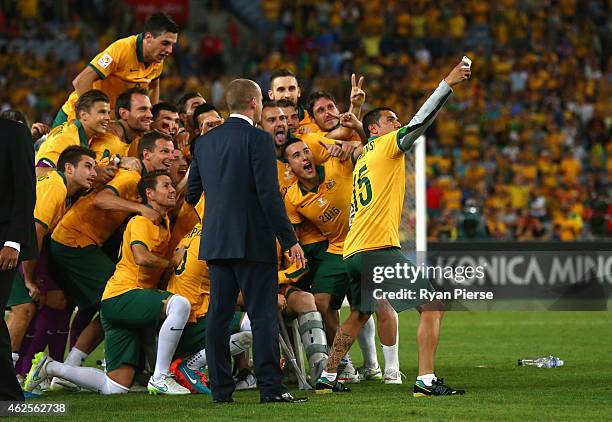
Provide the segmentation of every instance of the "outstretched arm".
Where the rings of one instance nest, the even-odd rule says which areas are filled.
[[[408,124],[400,129],[397,136],[398,145],[404,151],[408,151],[414,143],[426,130],[431,124],[446,101],[452,93],[452,87],[469,78],[471,74],[470,68],[463,61],[454,67],[448,75],[438,86],[434,92],[427,100]]]

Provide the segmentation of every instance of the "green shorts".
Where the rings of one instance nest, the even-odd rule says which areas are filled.
[[[375,308],[375,298],[367,298],[366,302],[362,296],[362,273],[364,265],[364,259],[368,259],[369,263],[380,261],[381,263],[400,262],[404,262],[411,266],[415,266],[413,262],[402,253],[400,248],[390,247],[381,249],[357,253],[349,257],[344,260],[345,267],[350,277],[350,284],[351,308],[366,313],[372,313]],[[408,309],[414,308],[424,303],[427,300],[419,299],[411,300],[405,300],[388,300],[392,307],[398,312]],[[420,278],[412,285],[411,289],[430,288],[429,282],[424,278]]]
[[[100,308],[101,321],[104,331],[104,349],[107,373],[125,365],[138,366],[142,341],[142,337],[148,332],[146,328],[154,327],[157,331],[163,306],[162,301],[173,295],[169,292],[151,289],[136,289],[102,301]]]
[[[81,309],[86,309],[98,306],[107,282],[115,271],[115,265],[109,257],[96,245],[92,245],[82,248],[74,248],[65,246],[51,239],[49,249],[52,262],[58,274],[57,283],[71,300]]]
[[[206,316],[201,316],[196,322],[188,323],[185,326],[180,340],[176,350],[176,355],[189,355],[198,352],[206,347],[206,329],[207,325],[206,320]],[[240,326],[242,314],[241,312],[235,312],[233,319],[230,325],[230,334],[234,334],[240,330]]]
[[[52,128],[59,126],[67,121],[68,117],[68,116],[64,111],[62,106],[58,112],[52,124]]]
[[[325,257],[326,251],[328,247],[328,242],[326,241],[303,245],[303,250],[308,260],[308,273],[303,276],[300,280],[292,284],[300,289],[307,292],[311,292],[311,287],[313,283],[315,274]]]
[[[331,294],[332,298],[331,304],[332,309],[339,309],[349,288],[349,276],[347,272],[341,255],[324,252],[322,261],[315,274],[311,289],[312,294],[323,293]]]
[[[29,292],[25,286],[24,280],[19,271],[16,271],[7,305],[6,304],[7,308],[32,302]]]

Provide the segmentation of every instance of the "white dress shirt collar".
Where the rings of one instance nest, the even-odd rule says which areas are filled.
[[[242,119],[246,121],[252,126],[254,126],[254,123],[252,119],[242,114],[236,113],[231,113],[229,117],[234,117]]]

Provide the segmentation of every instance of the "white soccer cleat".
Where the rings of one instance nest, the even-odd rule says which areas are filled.
[[[158,380],[154,380],[152,376],[149,380],[147,387],[149,394],[155,395],[159,394],[170,395],[185,395],[190,394],[190,391],[178,384],[178,382],[169,374],[165,374]]]
[[[235,379],[236,383],[236,390],[249,390],[257,388],[257,380],[253,373],[247,368],[242,368],[239,372]]]
[[[360,379],[359,374],[350,360],[342,369],[338,374],[337,381],[343,383],[359,383]]]
[[[82,391],[81,387],[67,380],[57,377],[52,377],[50,385],[50,391],[61,391],[78,392]]]
[[[382,380],[383,377],[382,372],[380,366],[374,367],[376,368],[362,367],[358,368],[359,378],[362,380],[367,380],[365,381],[374,380]]]
[[[397,369],[386,369],[384,373],[383,380],[382,382],[385,384],[392,384],[399,385],[403,383],[402,378],[406,376]]]
[[[44,381],[48,379],[48,375],[46,371],[46,367],[49,362],[54,361],[50,357],[43,352],[38,352],[35,356],[32,362],[31,368],[26,377],[24,385],[24,390],[30,392],[31,392]]]

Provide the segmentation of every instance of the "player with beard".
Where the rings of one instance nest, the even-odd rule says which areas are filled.
[[[271,101],[288,100],[297,105],[298,117],[299,125],[307,127],[312,125],[312,130],[316,130],[316,126],[312,124],[310,117],[304,107],[298,104],[301,96],[301,91],[295,74],[286,68],[282,68],[272,72],[269,79],[269,85],[268,96]]]
[[[127,393],[133,382],[136,368],[139,364],[142,332],[152,326],[157,327],[163,319],[159,330],[155,370],[148,383],[148,389],[151,394],[165,394],[174,395],[189,394],[189,390],[179,386],[169,373],[170,363],[192,308],[186,298],[156,289],[164,269],[174,269],[183,258],[184,250],[168,259],[171,254],[168,247],[170,237],[168,211],[176,205],[176,192],[168,175],[164,172],[153,172],[144,176],[138,183],[138,190],[148,206],[155,210],[160,217],[158,223],[141,216],[135,216],[129,222],[124,233],[121,251],[121,258],[113,275],[108,281],[103,295],[100,314],[104,325],[106,373],[95,368],[75,367],[54,361],[42,352],[37,354],[25,383],[26,390],[30,391],[46,378],[61,377],[86,389],[106,395]]]
[[[145,88],[130,88],[119,95],[115,104],[115,112],[116,120],[109,125],[109,132],[120,138],[128,147],[126,151],[120,156],[138,157],[137,151],[139,141],[143,134],[151,129],[152,117],[152,107],[150,99]]]
[[[34,212],[36,235],[39,253],[39,258],[23,262],[23,277],[19,273],[14,282],[8,304],[11,309],[7,322],[10,335],[14,364],[19,358],[19,353],[24,336],[29,325],[37,310],[35,303],[44,303],[37,317],[34,333],[34,338],[28,350],[34,352],[30,355],[26,354],[22,357],[30,362],[35,352],[43,350],[49,344],[49,351],[59,359],[63,359],[70,314],[66,313],[66,299],[56,283],[50,271],[48,255],[48,238],[79,193],[91,189],[95,176],[95,152],[80,146],[70,146],[61,153],[58,162],[58,170],[52,170],[37,180],[36,189],[36,203]],[[66,334],[58,335],[60,330]]]
[[[295,183],[296,179],[282,151],[286,143],[296,139],[289,131],[286,116],[275,102],[267,101],[263,103],[262,115],[260,124],[263,129],[272,135],[276,147],[278,177],[281,194],[284,197],[289,187]],[[327,239],[314,224],[305,220],[296,230],[299,241],[309,261],[310,271],[294,286],[303,290],[310,291],[316,271],[324,259],[328,245]],[[302,139],[313,153],[313,159],[316,164],[320,164],[326,161],[331,157],[338,157],[342,162],[347,160],[346,152],[332,140],[316,134],[307,133],[302,135]],[[315,297],[317,308],[326,324],[326,332],[329,342],[333,340],[339,321],[339,316],[337,310],[342,301],[342,297],[338,299],[339,303],[332,308],[330,298],[319,295]],[[355,382],[359,380],[348,355],[343,363],[343,379]]]
[[[405,192],[405,153],[412,148],[416,139],[424,133],[452,92],[451,87],[469,78],[471,73],[469,65],[463,61],[454,67],[407,125],[402,126],[394,112],[387,108],[374,109],[363,117],[364,132],[371,136],[358,159],[353,174],[353,189],[351,211],[351,226],[344,243],[343,255],[347,271],[351,278],[352,309],[348,318],[339,328],[335,337],[326,369],[315,386],[318,392],[344,391],[345,387],[336,380],[340,359],[352,345],[359,331],[370,317],[372,304],[362,303],[361,282],[364,259],[370,259],[374,262],[402,262],[414,266],[401,252],[399,237],[399,225]],[[413,393],[415,397],[464,394],[464,390],[454,389],[444,384],[434,373],[435,354],[439,339],[442,312],[434,302],[412,301],[390,301],[398,311],[416,306],[421,315],[417,336],[419,363],[419,370]],[[421,278],[414,281],[411,289],[428,288],[427,280]]]
[[[137,187],[141,178],[150,172],[157,170],[167,171],[172,164],[174,147],[169,136],[158,132],[148,132],[143,136],[139,145],[139,154],[142,164],[142,171],[120,169],[112,180],[99,192],[95,191],[80,199],[66,214],[53,232],[50,243],[50,254],[57,267],[60,286],[79,308],[84,312],[97,310],[106,283],[115,269],[115,262],[103,251],[102,246],[130,215],[138,214],[156,222],[160,219],[158,212],[142,203]],[[95,318],[82,333],[70,353],[78,355],[79,365],[102,340],[102,329],[99,318]]]

